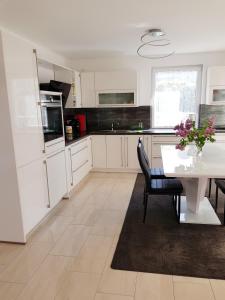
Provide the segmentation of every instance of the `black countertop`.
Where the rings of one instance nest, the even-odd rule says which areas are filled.
[[[147,130],[113,130],[115,131],[109,130],[103,130],[87,132],[82,133],[79,137],[75,138],[72,140],[65,140],[65,145],[68,146],[78,141],[91,135],[136,135],[140,134],[141,135],[175,135],[175,131],[172,129],[149,129]],[[216,133],[225,133],[225,130],[223,129],[216,129]]]

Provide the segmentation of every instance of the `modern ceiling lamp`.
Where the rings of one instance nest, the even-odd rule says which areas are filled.
[[[141,40],[142,44],[138,47],[137,52],[137,54],[141,57],[149,59],[160,59],[168,57],[174,54],[176,52],[174,51],[169,51],[168,49],[171,44],[171,41],[167,38],[166,37],[166,33],[164,32],[160,29],[149,29],[141,36]],[[159,52],[160,53],[151,54],[147,54],[146,51],[148,51],[152,52],[152,50],[158,48]]]

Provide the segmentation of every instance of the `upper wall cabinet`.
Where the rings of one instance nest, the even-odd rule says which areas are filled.
[[[103,106],[107,107],[120,106],[132,106],[137,105],[137,96],[136,98],[137,90],[137,72],[130,70],[132,71],[124,71],[102,72],[87,72],[81,73],[82,107],[94,107]]]
[[[207,71],[207,89],[206,96],[207,94],[207,99],[206,103],[209,104],[220,104],[224,105],[225,103],[225,66],[217,66],[215,67],[209,67]]]
[[[113,72],[95,72],[95,87],[96,91],[115,90],[136,90],[137,88],[137,76],[136,72],[132,71],[117,71]]]
[[[66,106],[64,107],[69,108],[77,108],[81,107],[81,95],[80,80],[80,76],[79,72],[71,70],[56,66],[54,72],[54,76],[56,81],[66,82],[67,83],[71,84],[71,89],[67,99]]]
[[[225,86],[225,66],[216,66],[212,67],[209,67],[207,71],[207,86]]]
[[[84,107],[94,107],[96,106],[95,97],[95,76],[94,72],[83,72],[85,73],[81,73],[81,106]]]
[[[80,77],[80,73],[74,70],[70,69],[60,66],[38,59],[38,71],[39,83],[48,83],[51,81],[49,80],[54,80],[71,84],[71,88],[65,106],[67,108],[77,108],[81,107],[81,96]]]

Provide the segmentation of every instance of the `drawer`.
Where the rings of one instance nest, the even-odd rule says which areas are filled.
[[[78,153],[82,150],[88,147],[88,139],[86,138],[84,139],[82,139],[82,140],[75,143],[76,144],[71,145],[71,151],[72,155]]]
[[[163,167],[162,159],[160,158],[153,158],[152,161],[152,168]]]
[[[84,163],[88,162],[89,155],[88,152],[88,146],[86,145],[87,146],[83,146],[83,148],[82,148],[76,152],[72,154],[72,168],[73,172],[79,169]]]
[[[65,143],[64,138],[61,138],[55,141],[52,141],[45,143],[45,151],[47,155],[57,151],[61,149],[65,148]]]
[[[88,161],[84,161],[83,164],[81,164],[79,168],[78,168],[74,171],[73,172],[72,177],[73,175],[72,181],[73,179],[73,186],[75,186],[88,174],[90,170],[89,163]]]
[[[156,135],[154,136],[153,134],[152,139],[152,143],[157,142],[173,142],[175,143],[179,141],[180,139],[181,138],[174,135],[164,135],[166,136],[160,135]]]
[[[174,145],[174,148],[177,143],[175,142],[166,142],[162,143],[162,142],[160,143],[153,143],[152,146],[152,157],[161,157],[161,145]]]

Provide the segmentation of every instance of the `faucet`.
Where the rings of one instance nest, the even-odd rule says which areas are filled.
[[[111,124],[111,130],[114,131],[115,129],[114,130],[114,125],[120,126],[119,125],[119,121],[116,121],[115,123],[114,119]]]

